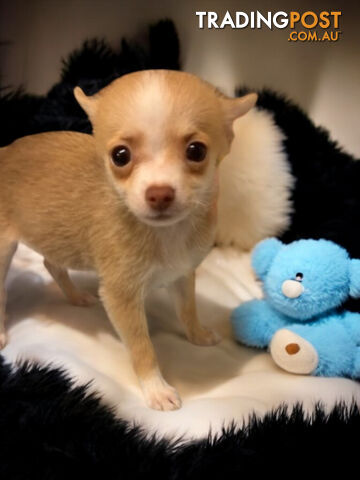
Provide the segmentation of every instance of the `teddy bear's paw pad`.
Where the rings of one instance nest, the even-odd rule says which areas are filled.
[[[315,370],[318,364],[318,355],[312,344],[303,338],[289,330],[285,329],[281,329],[275,333],[270,345],[270,352],[273,359],[278,366],[291,373],[304,374],[310,374]]]

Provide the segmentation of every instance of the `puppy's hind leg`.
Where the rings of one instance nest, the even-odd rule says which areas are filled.
[[[46,259],[44,259],[44,265],[71,304],[78,306],[88,306],[92,305],[99,300],[94,296],[88,292],[82,291],[77,288],[74,284],[70,278],[68,273],[66,269],[57,266],[51,263]]]
[[[5,281],[11,262],[16,250],[17,246],[17,242],[9,240],[4,238],[0,238],[0,348],[4,347],[6,343],[5,325],[6,317],[6,300]]]

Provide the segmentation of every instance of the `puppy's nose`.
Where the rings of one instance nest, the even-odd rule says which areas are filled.
[[[175,190],[171,187],[167,185],[161,186],[152,186],[147,189],[145,193],[145,198],[148,204],[152,209],[160,211],[166,210],[170,206],[173,201],[175,197]]]

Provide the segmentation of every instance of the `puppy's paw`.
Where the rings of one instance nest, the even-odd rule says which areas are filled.
[[[79,306],[91,306],[98,302],[98,298],[88,292],[82,291],[77,291],[72,293],[71,297],[69,297],[69,300],[72,305]]]
[[[216,332],[213,330],[209,329],[205,327],[201,327],[201,328],[189,335],[189,341],[194,344],[196,345],[203,346],[213,346],[219,343],[222,339],[220,335]]]
[[[142,381],[142,388],[144,393],[146,404],[151,408],[157,410],[167,411],[176,410],[180,408],[182,403],[179,395],[175,388],[171,387],[162,377],[157,377]]]

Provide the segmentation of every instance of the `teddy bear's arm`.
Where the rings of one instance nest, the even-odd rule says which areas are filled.
[[[265,300],[253,300],[242,304],[233,311],[231,318],[232,323],[236,339],[245,344],[261,348],[266,347],[277,330],[286,326],[287,322],[284,318],[279,315],[269,306]]]
[[[308,324],[294,323],[276,334],[271,344],[271,353],[276,363],[286,370],[298,373],[310,373],[321,376],[344,376],[352,378],[359,378],[360,372],[360,354],[359,350],[360,336],[360,314],[351,312],[345,312],[341,314],[332,314],[317,322]],[[297,350],[287,355],[289,344],[297,346]]]

